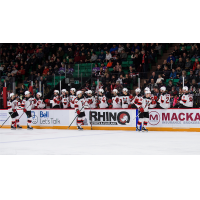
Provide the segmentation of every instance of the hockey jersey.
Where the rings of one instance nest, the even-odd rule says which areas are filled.
[[[102,108],[107,108],[108,107],[107,100],[106,96],[104,94],[103,96],[99,96],[99,98],[98,98],[100,102],[99,107]]]
[[[75,107],[74,103],[75,105],[75,101],[77,97],[74,95],[70,95],[70,107],[73,108]]]
[[[139,95],[136,95],[134,99],[131,101],[131,104],[134,104],[138,107],[136,108],[140,108],[142,106],[142,102],[143,98],[141,94],[137,94]]]
[[[85,101],[84,97],[80,97],[82,98],[76,98],[74,102],[75,111],[76,113],[78,109],[81,113],[82,113],[86,112],[84,110]]]
[[[10,99],[7,103],[8,112],[13,112],[14,109],[17,109],[18,106],[18,102],[15,98],[14,100]]]
[[[128,108],[129,103],[130,105],[130,100],[129,95],[125,95],[127,96],[122,96],[120,97],[122,105],[122,108]]]
[[[150,108],[154,108],[158,105],[157,104],[155,101],[154,96],[155,95],[151,94],[151,98],[150,96],[152,102],[149,107]],[[156,103],[153,103],[154,102]]]
[[[159,98],[158,102],[159,102],[161,107],[165,109],[171,108],[170,107],[170,94],[164,93],[162,93]]]
[[[118,96],[114,96],[116,97],[112,97],[112,102],[113,108],[122,108],[122,99]]]
[[[143,97],[142,102],[141,100],[142,105],[141,106],[144,110],[144,112],[149,112],[149,110],[148,110],[150,106],[152,101],[150,97],[146,98],[148,97]]]
[[[60,105],[60,96],[56,95],[57,96],[54,95],[52,103],[52,107],[57,106],[55,105]]]
[[[69,101],[69,97],[66,95],[61,95],[61,100],[63,107],[64,108],[68,108]]]
[[[193,95],[191,94],[183,94],[181,98],[180,104],[181,104],[187,107],[193,107]]]
[[[22,108],[28,110],[26,111],[31,111],[32,107],[32,106],[34,103],[34,98],[30,97],[25,97],[22,102],[21,106]]]
[[[96,108],[97,98],[93,96],[89,97],[89,95],[85,100],[85,106],[87,106],[89,108]],[[90,104],[87,103],[91,100],[92,100],[92,103]]]
[[[45,108],[45,103],[43,102],[43,98],[39,97],[41,98],[34,98],[36,99],[35,108],[41,109]]]

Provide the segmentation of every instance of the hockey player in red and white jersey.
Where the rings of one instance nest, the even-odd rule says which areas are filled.
[[[157,99],[157,96],[154,96],[152,93],[150,97],[152,101],[149,107],[150,108],[155,108],[157,105],[157,101],[156,103]],[[149,88],[147,86],[144,90],[144,95],[146,95],[146,92],[149,91],[151,92]]]
[[[139,113],[140,111],[139,118],[136,129],[138,131],[140,131],[140,127],[142,124],[142,129],[143,133],[145,131],[149,131],[146,128],[147,125],[149,120],[149,107],[151,103],[152,102],[150,96],[151,98],[151,94],[150,90],[148,90],[145,92],[145,96],[143,97],[141,102],[142,104],[139,108]]]
[[[82,94],[82,91],[77,91],[77,99],[76,97],[74,105],[75,107],[75,111],[78,115],[77,120],[77,127],[79,130],[83,130],[84,129],[80,126],[85,124],[83,124],[83,123],[85,119],[85,113],[84,108],[85,102],[84,98]]]
[[[193,95],[188,93],[188,87],[186,86],[184,86],[182,90],[183,92],[182,96],[181,97],[180,104],[179,108],[192,108],[193,106]]]
[[[10,113],[11,119],[11,130],[16,130],[16,128],[22,129],[20,128],[22,128],[19,124],[19,116],[17,111],[18,103],[18,102],[15,97],[14,93],[11,93],[10,95],[10,99],[7,104],[8,110],[9,115]]]
[[[60,100],[62,103],[62,108],[64,108],[64,109],[68,108],[69,102],[69,96],[66,94],[68,93],[66,89],[62,89],[62,95],[60,96]]]
[[[29,130],[34,129],[30,126],[32,122],[32,117],[31,112],[32,106],[34,103],[34,99],[30,96],[30,92],[28,91],[25,92],[25,97],[22,102],[21,106],[23,110],[23,112],[25,112],[27,116],[27,129]]]
[[[123,88],[123,96],[119,97],[121,98],[122,106],[122,108],[128,108],[128,107],[130,104],[130,97],[129,99],[130,94],[128,93],[128,89],[127,88]]]
[[[59,91],[58,90],[54,90],[54,94],[52,102],[52,108],[60,108],[60,100]]]
[[[99,95],[97,99],[97,105],[99,105],[99,108],[107,108],[108,106],[107,99],[104,93],[104,90],[103,89],[99,89]]]
[[[76,98],[77,98],[75,94],[76,93],[76,89],[75,88],[71,88],[70,91],[71,95],[70,96],[70,107],[73,108],[74,108],[74,103]]]
[[[130,109],[130,107],[133,108],[137,108],[137,110],[140,106],[141,108],[142,103],[141,102],[143,98],[141,94],[141,92],[140,88],[137,88],[135,91],[136,95],[134,99],[133,99],[131,94],[129,98],[132,99],[131,104],[133,106],[129,106]]]
[[[122,108],[122,100],[118,95],[118,90],[116,89],[114,89],[113,92],[114,97],[112,97],[112,107],[115,108]]]
[[[36,95],[36,96],[35,100],[36,98],[35,108],[40,109],[46,108],[45,107],[45,103],[43,101],[42,95],[39,91]]]
[[[160,89],[160,91],[161,93],[157,102],[158,103],[157,108],[166,109],[170,108],[170,94],[168,94],[164,91],[166,91],[166,87],[164,86],[163,85]]]
[[[85,101],[85,106],[89,107],[90,108],[96,108],[97,101],[96,96],[95,98],[92,94],[92,90],[88,90],[87,92],[86,90],[87,98],[85,99],[86,103]]]

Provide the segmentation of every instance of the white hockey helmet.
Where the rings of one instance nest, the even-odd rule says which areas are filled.
[[[160,90],[165,92],[166,91],[166,87],[164,86],[163,85],[160,89]]]
[[[61,91],[66,93],[68,91],[65,89],[61,89],[63,90]]]
[[[38,96],[42,97],[42,93],[40,92],[38,92],[37,95],[40,95]]]
[[[10,93],[10,99],[13,95],[14,97],[14,93]]]
[[[29,91],[25,91],[25,95],[27,95],[31,93]]]
[[[118,93],[118,91],[119,90],[115,89],[114,88],[113,93]]]
[[[141,92],[140,88],[136,88],[135,91],[136,93],[140,93]]]
[[[54,94],[55,93],[59,94],[59,91],[58,90],[54,90]]]
[[[128,89],[127,88],[123,88],[123,92],[128,92]]]
[[[75,88],[71,88],[70,91],[72,91],[76,92],[76,89]]]
[[[92,90],[88,90],[87,93],[88,94],[92,94]]]
[[[182,90],[188,91],[188,87],[186,86],[184,86]]]
[[[77,97],[79,94],[82,94],[82,91],[77,91],[76,93]]]
[[[148,90],[147,89],[146,94],[151,94],[151,92],[152,91]]]
[[[104,93],[104,90],[103,89],[99,89],[99,92]]]

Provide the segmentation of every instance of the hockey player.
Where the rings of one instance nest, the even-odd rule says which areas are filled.
[[[130,104],[130,97],[129,99],[130,94],[128,94],[128,89],[127,88],[123,88],[123,96],[121,97],[122,107],[123,108],[128,108],[128,107]]]
[[[76,98],[74,103],[75,111],[78,115],[77,120],[77,127],[79,130],[83,130],[84,129],[80,126],[83,125],[83,121],[85,120],[85,114],[84,107],[85,101],[83,96],[82,95],[82,91],[77,91],[76,96],[77,94],[77,98]]]
[[[18,103],[18,102],[15,97],[14,93],[11,93],[10,96],[11,99],[10,99],[7,104],[8,110],[9,115],[10,113],[11,119],[11,130],[16,130],[16,128],[22,129],[20,128],[22,128],[19,124],[19,116],[17,111]]]
[[[62,89],[62,94],[60,98],[60,99],[62,103],[62,107],[66,109],[67,107],[68,109],[69,102],[69,98],[67,94],[68,93],[66,89]]]
[[[60,102],[59,91],[58,90],[54,90],[54,94],[53,99],[52,108],[60,108]]]
[[[30,93],[31,92],[27,91],[25,93],[25,99],[23,99],[21,106],[23,108],[23,112],[25,112],[27,116],[27,129],[29,130],[33,129],[30,125],[32,122],[32,116],[31,114],[32,104],[34,104],[34,102],[33,98],[30,97]]]
[[[182,90],[183,92],[182,96],[181,97],[180,104],[179,108],[192,108],[193,106],[193,95],[188,93],[188,87],[186,86],[184,86]]]
[[[115,108],[122,108],[122,100],[118,95],[118,90],[116,89],[114,89],[113,92],[114,97],[112,97],[112,107]]]
[[[45,103],[43,101],[42,95],[39,91],[36,95],[36,96],[35,100],[36,98],[35,108],[40,109],[46,108],[45,107]]]
[[[104,93],[104,90],[103,89],[99,89],[99,96],[97,100],[97,105],[99,105],[99,108],[107,108],[108,106],[107,99]]]
[[[137,88],[135,91],[136,95],[134,99],[133,99],[131,95],[130,96],[129,98],[134,100],[131,101],[132,106],[129,106],[129,107],[138,109],[142,104],[142,101],[143,97],[142,97],[140,88]]]
[[[76,89],[75,88],[71,88],[70,91],[71,95],[70,96],[70,107],[73,108],[74,108],[74,103],[76,98],[76,94],[75,96]]]
[[[170,94],[168,94],[164,91],[166,91],[166,87],[164,86],[163,85],[160,89],[160,91],[161,93],[157,102],[158,103],[157,108],[166,109],[170,108]]]
[[[96,99],[93,95],[92,97],[92,92],[93,91],[89,90],[87,91],[86,92],[87,96],[85,104],[86,105],[91,108],[96,108],[96,102],[97,104]]]
[[[145,127],[147,126],[149,119],[149,112],[148,110],[151,103],[151,97],[150,99],[151,93],[150,90],[146,91],[145,96],[144,98],[143,96],[142,103],[142,104],[140,108],[139,107],[140,115],[139,113],[139,118],[136,129],[138,131],[140,131],[140,125],[142,125],[143,123],[142,129],[143,133],[144,131],[148,131]]]

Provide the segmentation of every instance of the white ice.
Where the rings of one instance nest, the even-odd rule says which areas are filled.
[[[79,155],[83,154],[90,155],[141,155],[158,155],[163,154],[172,155],[189,154],[191,155],[200,154],[200,132],[151,132],[143,133],[145,132],[125,131],[108,131],[86,130],[82,131],[74,130],[39,129],[29,130],[18,130],[0,129],[0,154],[6,155],[7,154],[16,154],[25,155],[29,154],[38,155],[60,155],[64,154],[69,155]]]

